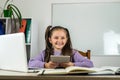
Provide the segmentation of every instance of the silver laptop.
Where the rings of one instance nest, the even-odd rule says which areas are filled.
[[[17,71],[26,72],[35,72],[33,71],[37,72],[34,70],[30,70],[28,69],[27,60],[27,56],[25,42],[25,38],[24,33],[16,33],[12,34],[0,35],[0,69],[9,70]]]

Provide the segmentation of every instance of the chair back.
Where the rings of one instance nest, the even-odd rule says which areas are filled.
[[[89,50],[88,50],[85,52],[77,50],[81,55],[88,58],[89,60],[90,58],[91,51]]]

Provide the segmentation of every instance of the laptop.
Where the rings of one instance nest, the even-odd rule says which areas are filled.
[[[39,70],[30,70],[28,69],[27,56],[26,50],[25,39],[24,33],[14,33],[12,34],[0,35],[0,69],[9,70],[15,71],[26,72],[36,72]]]

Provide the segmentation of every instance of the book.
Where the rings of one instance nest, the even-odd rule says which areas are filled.
[[[88,73],[92,73],[96,71],[92,68],[80,67],[75,66],[71,66],[69,67],[68,67],[64,69],[63,68],[61,69],[43,69],[43,72],[41,73],[42,72],[39,73],[38,71],[38,75],[39,74],[81,74],[86,73],[84,74]]]
[[[30,43],[31,41],[31,19],[26,19],[27,23],[26,27],[25,36],[26,43]]]
[[[21,28],[20,26],[19,32],[25,32],[27,21],[24,19],[22,19],[21,24]]]
[[[6,34],[5,33],[5,26],[2,24],[4,24],[0,19],[0,35]]]
[[[95,68],[93,69],[97,72],[91,73],[89,74],[120,74],[120,67],[107,66],[104,66],[99,68]]]

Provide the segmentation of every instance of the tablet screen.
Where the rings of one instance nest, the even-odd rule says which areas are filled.
[[[51,54],[50,59],[52,62],[63,63],[71,61],[70,60],[70,56],[58,56],[52,55]]]

